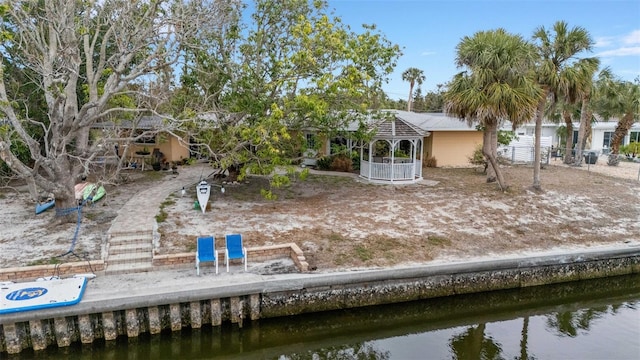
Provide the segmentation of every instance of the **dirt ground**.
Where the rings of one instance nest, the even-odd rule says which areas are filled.
[[[501,193],[495,184],[486,184],[483,175],[473,168],[429,168],[424,171],[424,181],[419,184],[394,186],[369,184],[350,176],[310,175],[308,179],[275,191],[278,200],[265,200],[259,190],[267,186],[267,178],[251,177],[242,183],[225,184],[225,193],[215,192],[212,196],[209,210],[204,214],[193,208],[195,188],[188,191],[186,195],[172,194],[161,206],[163,214],[159,227],[161,236],[159,252],[163,254],[195,251],[195,237],[204,234],[215,234],[219,248],[226,233],[242,233],[246,247],[294,242],[300,246],[313,270],[324,271],[384,267],[500,256],[638,242],[640,231],[640,184],[637,180],[638,164],[628,163],[623,170],[604,165],[576,168],[557,165],[544,167],[541,174],[543,192],[530,191],[532,168],[525,166],[511,166],[503,168],[511,190]],[[51,258],[68,250],[76,224],[54,225],[53,213],[36,216],[25,195],[2,188],[0,195],[0,246],[0,259],[2,267],[52,262]],[[150,172],[129,177],[129,182],[107,189],[108,195],[103,201],[86,210],[75,251],[94,260],[101,257],[104,234],[131,193],[146,187],[160,175]]]
[[[225,194],[215,193],[210,211],[203,215],[192,209],[195,190],[183,198],[175,198],[164,207],[168,218],[160,224],[162,253],[194,249],[194,237],[200,234],[212,234],[221,240],[225,233],[241,232],[248,247],[293,242],[301,247],[312,269],[323,271],[393,266],[491,256],[580,247],[617,244],[638,240],[640,232],[640,183],[632,175],[637,174],[638,164],[628,164],[632,167],[614,169],[606,166],[577,169],[563,166],[549,166],[542,170],[543,192],[537,193],[529,190],[532,179],[532,168],[523,165],[504,168],[511,189],[507,192],[498,191],[496,184],[486,184],[484,176],[475,169],[428,168],[424,172],[425,181],[419,184],[394,186],[369,184],[352,177],[312,175],[305,181],[277,191],[278,200],[271,201],[261,198],[259,190],[267,185],[266,179],[252,178],[245,183],[226,186]],[[628,179],[601,175],[593,170],[624,173]]]

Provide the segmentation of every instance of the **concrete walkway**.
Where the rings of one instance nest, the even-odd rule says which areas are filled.
[[[132,194],[130,200],[120,209],[118,216],[113,220],[107,235],[107,243],[103,254],[106,265],[106,273],[112,275],[139,272],[146,272],[152,270],[153,248],[154,238],[156,234],[156,222],[155,218],[163,201],[173,193],[179,193],[183,187],[189,189],[195,186],[197,182],[206,177],[212,172],[212,168],[206,164],[196,164],[194,165],[181,167],[176,175],[168,175],[162,180],[150,183],[148,189]]]
[[[155,221],[155,217],[162,202],[172,193],[179,193],[182,187],[189,188],[196,185],[199,180],[209,175],[214,170],[207,164],[195,164],[193,165],[180,167],[177,175],[167,175],[164,180],[155,183],[151,183],[148,189],[132,195],[131,199],[123,206],[118,215],[113,221],[108,233],[129,232],[127,233],[140,232],[147,232],[152,230]]]

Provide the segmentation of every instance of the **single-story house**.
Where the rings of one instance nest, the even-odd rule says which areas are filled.
[[[114,140],[114,149],[119,157],[124,157],[128,162],[137,163],[151,162],[156,159],[164,163],[179,162],[190,157],[190,152],[188,139],[184,139],[163,130],[163,119],[159,116],[143,116],[137,121],[123,121],[119,123],[108,122],[96,123],[93,127],[92,131],[94,136],[105,137],[119,140]],[[133,138],[130,142],[118,139]]]
[[[360,154],[360,176],[371,181],[412,182],[422,179],[422,167],[427,159],[434,158],[438,166],[451,167],[465,166],[469,164],[469,159],[477,147],[482,144],[483,133],[465,121],[439,113],[416,113],[399,110],[382,110],[391,115],[385,119],[369,119],[369,127],[376,130],[376,134],[370,142],[359,147]],[[319,147],[319,154],[331,155],[332,145],[339,144],[355,150],[357,144],[351,139],[336,139],[323,139]],[[303,165],[314,165],[318,154],[314,151],[307,151]],[[308,148],[314,148],[312,141],[317,141],[313,130],[306,133]],[[357,130],[357,124],[350,124],[346,130],[347,132]]]

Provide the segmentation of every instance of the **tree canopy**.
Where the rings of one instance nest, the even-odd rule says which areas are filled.
[[[491,31],[483,31],[463,38],[456,48],[456,64],[466,70],[455,76],[444,96],[445,102],[445,112],[472,123],[478,122],[483,128],[483,154],[491,165],[492,173],[488,173],[488,181],[497,180],[502,189],[506,189],[507,185],[497,164],[497,130],[502,121],[509,120],[516,126],[533,118],[541,90],[529,75],[535,59],[534,47],[520,36],[511,34],[502,29]]]
[[[98,122],[107,120],[136,119],[143,115],[156,114],[165,118],[165,130],[195,140],[204,154],[218,160],[221,166],[240,163],[258,173],[266,173],[291,160],[300,141],[295,132],[310,129],[329,136],[345,124],[366,117],[365,111],[383,99],[382,85],[392,71],[400,52],[399,47],[389,41],[372,25],[364,25],[362,31],[356,33],[328,11],[326,2],[258,0],[250,6],[251,18],[244,17],[245,4],[235,0],[210,0],[198,2],[171,0],[147,0],[143,1],[113,0],[96,1],[84,0],[21,0],[2,2],[2,81],[0,85],[0,110],[6,120],[0,132],[0,158],[16,174],[30,183],[34,194],[40,189],[54,194],[61,207],[73,205],[73,184],[80,174],[86,172],[92,161],[111,146],[103,140],[89,141],[89,129]],[[18,147],[28,150],[28,155],[19,156]]]

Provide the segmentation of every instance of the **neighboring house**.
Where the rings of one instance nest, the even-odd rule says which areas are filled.
[[[592,134],[587,140],[587,144],[584,150],[592,150],[602,154],[607,154],[611,146],[611,141],[618,121],[613,119],[609,121],[599,121],[592,124]],[[560,149],[565,149],[558,134],[558,129],[565,123],[554,124],[556,123],[543,123],[542,128],[542,137],[551,136],[553,146]],[[625,145],[634,142],[640,142],[640,124],[634,123],[632,127],[628,132],[621,145]],[[517,135],[529,135],[533,136],[535,128],[535,123],[528,123],[516,129]],[[579,123],[573,123],[573,144],[577,143],[578,135]]]
[[[190,151],[188,145],[188,139],[182,139],[170,133],[163,131],[163,119],[159,116],[143,116],[137,122],[127,121],[123,121],[119,124],[111,123],[96,123],[93,127],[94,135],[102,137],[109,137],[115,139],[120,139],[130,137],[135,137],[137,139],[128,144],[121,141],[114,141],[114,148],[117,143],[118,156],[124,156],[127,161],[132,162],[137,162],[150,161],[156,156],[161,156],[161,161],[169,163],[174,162],[179,162],[190,157]]]

